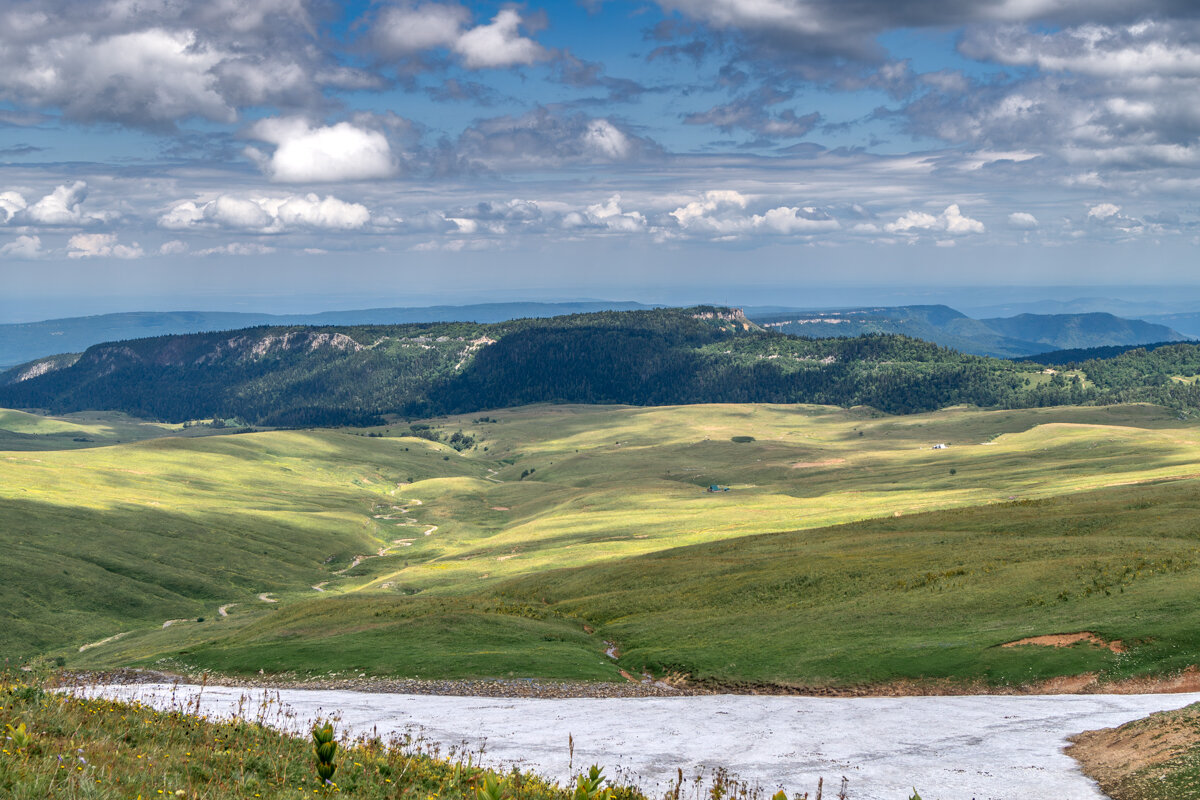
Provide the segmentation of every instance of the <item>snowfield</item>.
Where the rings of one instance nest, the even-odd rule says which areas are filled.
[[[1086,730],[1114,726],[1160,711],[1200,701],[1200,694],[912,697],[852,699],[729,695],[670,698],[520,699],[408,695],[308,690],[261,690],[152,684],[92,687],[79,693],[116,699],[138,699],[159,708],[197,707],[210,718],[238,713],[299,732],[319,717],[336,716],[339,733],[418,734],[446,749],[464,746],[490,766],[519,766],[565,782],[572,776],[567,736],[574,739],[574,773],[595,762],[610,776],[634,781],[652,797],[666,790],[682,767],[686,781],[719,767],[768,791],[814,792],[818,777],[825,777],[826,797],[833,797],[843,775],[849,778],[849,796],[855,800],[906,800],[915,786],[925,800],[1103,800],[1104,796],[1062,751],[1068,736]]]

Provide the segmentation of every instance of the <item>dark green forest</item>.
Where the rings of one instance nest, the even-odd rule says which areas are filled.
[[[728,309],[700,307],[582,314],[488,324],[450,323],[339,327],[261,327],[237,331],[156,337],[92,346],[71,364],[22,381],[23,367],[0,375],[0,406],[43,409],[56,413],[90,409],[118,410],[141,417],[175,422],[213,417],[236,418],[261,426],[365,425],[382,423],[384,414],[418,417],[471,412],[539,402],[651,405],[721,402],[817,403],[846,406],[867,405],[889,413],[916,413],[958,404],[1014,408],[1079,403],[1156,402],[1188,414],[1200,408],[1200,389],[1170,377],[1200,373],[1200,346],[1185,344],[1129,351],[1111,359],[1091,359],[1079,365],[1090,383],[1056,374],[1046,381],[1041,365],[974,356],[901,335],[877,334],[847,338],[809,339],[765,331]]]

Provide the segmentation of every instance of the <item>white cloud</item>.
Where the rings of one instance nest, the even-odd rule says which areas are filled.
[[[14,240],[0,247],[0,257],[4,257],[16,259],[35,259],[43,254],[40,237],[33,235],[20,235]]]
[[[731,190],[711,190],[705,192],[701,200],[691,202],[670,212],[670,216],[674,217],[682,228],[688,228],[697,224],[703,224],[710,214],[718,210],[731,208],[744,209],[747,204],[747,200],[741,193]]]
[[[0,192],[0,212],[4,217],[3,222],[7,223],[19,212],[25,209],[27,205],[25,198],[19,193],[11,191]]]
[[[452,47],[462,58],[465,66],[472,69],[509,67],[519,65],[529,65],[547,57],[546,51],[536,42],[520,35],[521,16],[513,9],[502,9],[489,24],[478,26],[462,33]]]
[[[273,247],[255,243],[232,242],[225,245],[199,250],[194,253],[198,256],[230,256],[263,255],[272,253],[277,250]]]
[[[425,3],[414,7],[389,6],[382,11],[372,26],[371,34],[375,49],[390,57],[400,57],[414,55],[424,51],[442,47],[450,47],[457,41],[470,18],[469,10],[461,6],[436,3]]]
[[[892,233],[915,233],[922,230],[941,231],[956,235],[986,232],[982,222],[963,215],[957,204],[951,204],[939,215],[935,216],[925,212],[911,210],[893,222],[885,225],[885,231]]]
[[[811,207],[796,208],[783,206],[769,210],[762,215],[756,215],[751,218],[753,226],[769,232],[785,235],[796,234],[813,234],[840,229],[840,224],[828,214]]]
[[[741,193],[731,190],[706,191],[701,199],[691,202],[669,213],[683,229],[689,232],[727,237],[750,233],[784,235],[813,235],[841,229],[840,223],[826,210],[810,206],[778,206],[765,211],[761,214],[745,214],[749,200]]]
[[[581,211],[570,211],[563,216],[562,223],[566,229],[587,227],[600,228],[618,232],[631,233],[646,230],[647,220],[642,213],[635,211],[625,211],[622,207],[622,197],[618,192],[603,202],[590,205]]]
[[[311,193],[304,195],[291,195],[282,197],[221,195],[206,201],[184,201],[176,204],[158,218],[159,227],[174,230],[182,230],[209,227],[246,230],[270,234],[304,229],[344,231],[361,229],[371,221],[370,211],[361,204],[347,202],[332,196],[323,197]]]
[[[141,258],[144,254],[137,242],[128,246],[118,243],[116,234],[97,234],[78,234],[71,237],[68,243],[68,257],[73,258],[110,257],[125,259]]]
[[[1105,77],[1131,78],[1137,76],[1147,76],[1161,79],[1171,76],[1200,76],[1200,43],[1176,39],[1183,26],[1174,22],[1146,20],[1132,25],[1110,26],[1092,23],[1047,33],[1041,33],[1017,26],[973,31],[964,42],[963,48],[971,56],[1012,65],[1035,66],[1042,70]]]
[[[492,69],[534,64],[549,57],[548,52],[534,40],[521,35],[522,18],[517,10],[510,8],[501,9],[489,23],[468,27],[472,14],[459,4],[422,3],[386,7],[378,16],[371,27],[370,40],[375,51],[388,58],[408,58],[430,50],[445,48],[458,55],[463,65],[469,69]]]
[[[1008,216],[1009,225],[1014,228],[1025,230],[1035,229],[1039,226],[1039,222],[1035,216],[1027,212],[1013,212]]]
[[[160,246],[159,251],[160,255],[180,255],[185,253],[189,250],[189,246],[184,242],[180,240],[173,240],[165,243]]]
[[[324,88],[370,77],[340,66],[331,50],[316,45],[319,39],[305,0],[212,0],[205,2],[110,0],[39,0],[4,4],[0,13],[0,93],[6,100],[59,112],[68,119],[85,122],[110,122],[157,130],[172,129],[182,120],[196,117],[224,123],[235,122],[242,107],[267,105],[290,108],[308,108],[321,106]]]
[[[347,122],[321,127],[313,127],[303,118],[269,118],[256,123],[251,129],[251,137],[276,145],[275,151],[268,158],[253,147],[246,151],[272,180],[280,182],[323,182],[378,179],[392,176],[396,171],[396,163],[386,136],[379,131],[363,128]]]
[[[96,219],[96,217],[86,217],[79,207],[87,195],[87,183],[82,181],[77,181],[70,185],[61,185],[25,210],[22,217],[32,223],[43,225],[76,225]]]
[[[1087,215],[1089,219],[1095,219],[1104,220],[1116,216],[1120,211],[1122,207],[1109,203],[1103,203],[1092,206],[1089,210]]]
[[[583,140],[586,150],[606,159],[619,160],[627,158],[630,154],[631,146],[628,137],[606,119],[596,119],[591,122],[583,136]]]

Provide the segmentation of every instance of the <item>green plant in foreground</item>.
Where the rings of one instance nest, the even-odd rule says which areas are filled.
[[[10,723],[6,725],[8,736],[14,747],[18,752],[27,750],[33,742],[33,738],[32,734],[28,733],[24,722],[20,722],[15,729]]]
[[[611,800],[613,793],[612,788],[602,788],[604,781],[602,769],[597,765],[592,765],[586,774],[581,774],[577,779],[573,800]]]
[[[314,726],[312,733],[314,744],[314,752],[318,762],[316,768],[318,775],[324,784],[328,787],[333,785],[332,778],[337,769],[334,759],[338,744],[334,741],[334,730],[331,722],[321,726]]]
[[[483,776],[481,785],[477,785],[474,790],[476,800],[502,800],[507,796],[507,792],[504,787],[503,783],[494,774],[488,773]]]

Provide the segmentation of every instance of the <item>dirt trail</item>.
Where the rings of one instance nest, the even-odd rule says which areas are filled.
[[[350,564],[344,569],[335,571],[333,575],[343,575],[369,559],[385,557],[400,548],[413,546],[414,539],[393,539],[391,545],[380,547],[374,554],[354,556]],[[401,515],[410,513],[411,509],[409,506],[419,506],[424,504],[418,499],[410,499],[405,506],[393,506],[392,509],[399,513],[384,515],[374,515],[373,519],[386,520],[399,520]],[[403,525],[398,527],[409,527],[423,524],[407,516]],[[429,536],[439,529],[438,525],[429,525],[422,535]],[[318,591],[324,591],[314,586]]]
[[[325,590],[323,587],[329,583],[329,581],[323,581],[319,583],[312,586],[311,588],[318,592],[324,592]]]
[[[116,634],[95,642],[82,645],[78,649],[79,652],[84,652],[90,649],[101,646],[119,639],[131,633],[128,631]]]
[[[166,629],[176,623],[187,622],[191,619],[182,618],[180,619],[173,619],[165,621],[162,625],[162,629]]]
[[[239,603],[231,603],[220,606],[218,609],[219,616],[224,617],[228,617],[228,609],[233,607],[239,605]]]
[[[270,597],[271,592],[266,592],[258,594],[258,599],[263,602],[268,603],[276,603],[279,602],[275,599]]]

